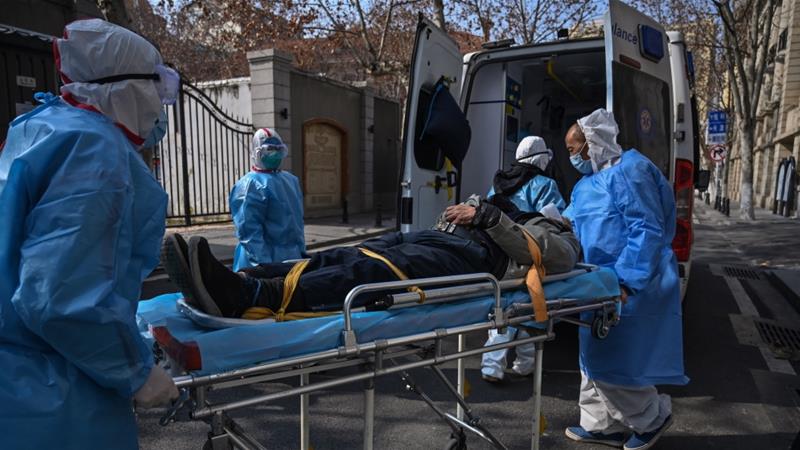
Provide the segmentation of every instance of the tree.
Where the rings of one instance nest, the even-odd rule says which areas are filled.
[[[770,41],[778,0],[727,0],[723,1],[713,0],[715,6],[723,25],[723,46],[727,71],[733,98],[736,128],[741,159],[740,210],[741,218],[747,220],[755,219],[753,203],[753,158],[755,134],[755,127],[761,93],[770,56]]]
[[[505,31],[500,33],[502,37],[518,38],[517,41],[525,45],[555,38],[559,29],[574,27],[582,23],[596,14],[597,10],[596,2],[589,0],[501,0],[500,8],[501,12],[498,22]]]
[[[479,29],[485,43],[492,40],[492,30],[497,20],[500,13],[501,5],[500,0],[454,0],[453,5],[453,14],[457,23],[468,25],[470,29]]]
[[[132,21],[127,9],[126,0],[95,0],[98,8],[106,20],[134,31],[138,31],[135,25]]]

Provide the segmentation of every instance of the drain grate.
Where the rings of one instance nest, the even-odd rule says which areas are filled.
[[[761,272],[753,270],[748,268],[732,266],[723,266],[723,268],[725,275],[736,278],[740,279],[761,280]]]
[[[796,359],[800,358],[800,329],[784,327],[768,322],[759,320],[755,320],[756,327],[763,342],[768,344],[777,357],[785,359]]]

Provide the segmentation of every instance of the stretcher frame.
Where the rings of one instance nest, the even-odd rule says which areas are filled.
[[[592,328],[593,336],[602,339],[619,320],[618,311],[619,297],[604,297],[588,300],[562,298],[546,300],[548,319],[543,330],[535,329],[530,337],[468,350],[465,337],[468,333],[518,326],[535,319],[531,303],[514,303],[503,309],[501,291],[524,286],[524,279],[498,280],[488,272],[463,275],[363,284],[352,289],[346,296],[342,313],[344,317],[341,345],[337,348],[207,375],[179,375],[173,379],[182,394],[159,423],[164,426],[175,420],[203,420],[211,427],[204,449],[218,450],[234,448],[249,449],[266,449],[229,417],[228,412],[293,396],[300,396],[300,443],[303,450],[310,449],[309,395],[314,392],[360,381],[364,383],[364,414],[363,449],[372,450],[374,434],[375,377],[398,373],[410,390],[417,393],[453,430],[451,438],[463,443],[465,431],[470,431],[499,449],[507,448],[481,426],[464,399],[465,379],[464,358],[530,343],[535,344],[536,356],[533,383],[533,400],[531,449],[539,450],[540,433],[543,342],[556,338],[552,327],[558,320]],[[354,299],[363,293],[419,287],[432,287],[439,285],[450,286],[426,291],[425,305],[447,302],[492,294],[496,305],[485,322],[360,343],[352,326],[352,313],[378,308],[406,308],[422,304],[417,293],[410,292],[386,296],[383,304],[353,309]],[[430,367],[456,399],[456,416],[440,410],[415,386],[408,373],[410,369]],[[299,386],[240,400],[214,404],[208,400],[210,391],[293,378],[300,377]],[[310,384],[310,374],[355,366],[361,372]],[[581,265],[571,272],[545,277],[544,282],[563,280],[595,270],[597,266]],[[454,387],[440,369],[440,364],[457,360],[457,383]],[[457,351],[445,353],[442,340],[453,335],[458,339]],[[590,324],[570,316],[587,311],[595,311],[595,318]],[[179,368],[168,347],[165,355],[174,374]],[[411,356],[419,360],[406,361]]]

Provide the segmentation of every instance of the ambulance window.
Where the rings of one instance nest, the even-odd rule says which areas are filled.
[[[670,97],[669,85],[660,79],[628,66],[614,62],[613,69],[614,102],[613,110],[620,129],[618,140],[623,149],[635,148],[645,155],[669,178],[671,146]]]

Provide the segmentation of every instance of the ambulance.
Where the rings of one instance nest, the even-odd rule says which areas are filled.
[[[571,165],[563,142],[566,131],[579,118],[602,106],[613,112],[621,130],[617,140],[623,149],[636,148],[650,159],[673,185],[678,213],[673,248],[678,260],[684,294],[691,266],[693,193],[698,179],[707,180],[707,174],[699,172],[698,120],[693,87],[693,67],[681,32],[667,32],[662,25],[620,1],[611,0],[603,19],[604,37],[581,39],[564,38],[535,45],[514,45],[510,42],[487,43],[481,51],[462,55],[453,39],[422,16],[418,23],[405,113],[402,163],[398,209],[398,226],[404,232],[430,228],[444,207],[464,200],[472,193],[485,195],[497,170],[510,168],[518,142],[526,135],[542,136],[554,153],[553,172],[566,202],[580,175]]]

